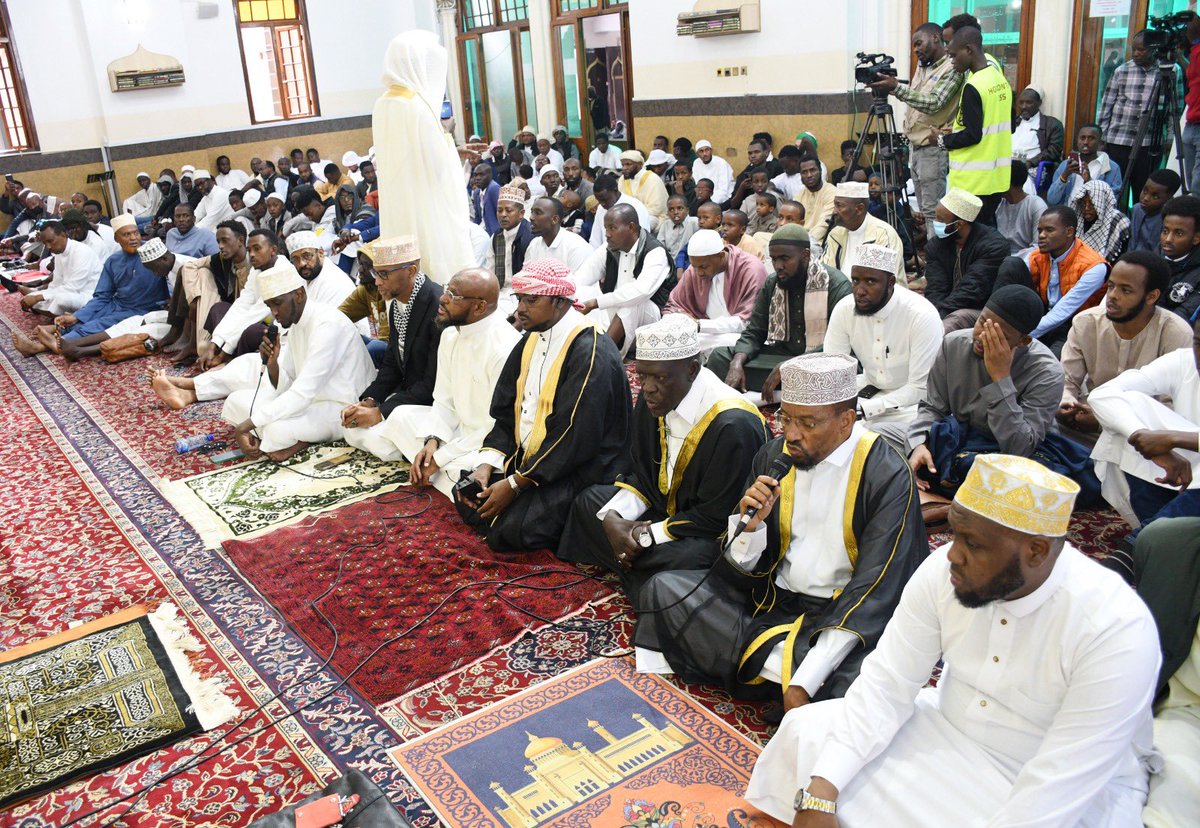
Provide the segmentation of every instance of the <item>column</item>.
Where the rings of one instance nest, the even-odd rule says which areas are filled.
[[[556,68],[554,62],[551,0],[528,0],[528,11],[535,91],[535,106],[536,116],[532,122],[539,134],[548,134],[557,121],[557,106],[554,81]]]
[[[464,143],[466,137],[463,131],[463,115],[465,107],[461,89],[461,73],[457,40],[457,27],[456,18],[457,4],[456,0],[436,0],[436,9],[441,40],[448,53],[447,88],[448,96],[455,115],[455,127],[454,134],[457,142]]]

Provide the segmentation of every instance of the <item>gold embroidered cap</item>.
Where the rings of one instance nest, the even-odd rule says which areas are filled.
[[[856,379],[858,363],[855,359],[845,354],[829,353],[811,353],[790,359],[780,365],[782,390],[781,397],[782,402],[795,405],[817,406],[830,405],[858,397],[858,391]]]
[[[416,237],[411,235],[406,235],[385,239],[377,239],[374,243],[374,249],[373,262],[376,267],[387,267],[419,261],[421,257]]]
[[[636,333],[636,356],[638,361],[671,361],[695,357],[700,351],[696,322],[681,314],[671,314],[652,324],[640,326]]]
[[[998,523],[1026,534],[1060,538],[1066,534],[1074,503],[1080,488],[1077,483],[1028,458],[1001,454],[982,454],[977,456],[963,483],[956,494],[955,500],[960,506]]]

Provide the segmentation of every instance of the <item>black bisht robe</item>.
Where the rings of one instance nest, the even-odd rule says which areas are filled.
[[[515,552],[557,547],[575,497],[590,485],[615,479],[627,462],[632,397],[620,355],[613,341],[593,325],[583,322],[567,348],[556,384],[551,411],[545,419],[545,435],[537,449],[529,454],[518,444],[517,387],[523,376],[523,355],[531,343],[528,332],[513,349],[497,382],[490,411],[496,423],[482,446],[505,455],[505,468],[493,476],[493,482],[514,473],[533,481],[487,529],[486,539],[495,551]]]
[[[699,439],[693,440],[690,432],[677,458],[672,481],[665,481],[660,473],[666,463],[662,419],[654,416],[641,398],[634,408],[632,428],[632,466],[630,472],[618,478],[615,485],[595,485],[581,494],[576,500],[557,554],[564,560],[603,566],[619,574],[631,602],[646,579],[656,572],[669,569],[693,569],[711,566],[719,551],[718,539],[726,530],[727,521],[745,491],[744,481],[753,458],[770,436],[756,408],[738,397],[718,401],[692,429]],[[629,573],[618,565],[596,513],[620,488],[631,490],[648,507],[641,520],[665,521],[664,530],[672,541],[658,545],[640,555]]]
[[[842,697],[859,672],[863,659],[874,649],[899,600],[905,584],[930,551],[914,479],[906,459],[876,434],[865,432],[852,462],[849,492],[821,493],[831,498],[847,498],[856,559],[850,579],[836,597],[827,599],[790,592],[775,585],[776,572],[787,550],[781,550],[781,522],[786,520],[778,503],[768,519],[766,548],[754,568],[748,572],[723,555],[710,576],[703,572],[667,572],[654,576],[639,593],[640,613],[634,639],[636,646],[662,652],[682,680],[717,682],[742,697],[761,698],[780,693],[780,688],[757,677],[774,646],[783,641],[790,650],[790,663],[785,650],[784,676],[791,676],[823,630],[842,629],[852,633],[860,642],[828,677],[815,699]],[[756,454],[746,489],[783,452],[784,440],[779,436]],[[795,472],[789,472],[782,482],[787,489]],[[874,438],[863,454],[864,441]]]

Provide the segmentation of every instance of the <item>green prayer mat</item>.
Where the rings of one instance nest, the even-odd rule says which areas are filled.
[[[227,539],[249,539],[316,514],[390,491],[408,482],[410,465],[406,462],[385,462],[367,452],[350,448],[343,442],[310,446],[280,465],[266,458],[176,481],[164,481],[160,487],[171,503],[199,534],[207,548],[214,548]],[[324,461],[343,456],[351,454],[347,461],[325,470],[316,467]]]
[[[73,780],[118,765],[226,721],[237,711],[212,680],[202,682],[192,671],[184,651],[199,649],[199,645],[177,618],[174,605],[165,604],[151,617],[143,607],[136,607],[0,655],[0,719],[7,731],[0,740],[0,809],[62,786]]]

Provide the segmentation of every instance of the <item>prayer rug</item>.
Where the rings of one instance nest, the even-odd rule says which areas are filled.
[[[223,545],[230,560],[295,629],[320,653],[328,654],[335,643],[328,624],[313,609],[313,601],[329,590],[319,607],[340,634],[333,664],[344,676],[381,645],[386,648],[351,678],[353,686],[378,705],[477,659],[523,633],[535,618],[557,619],[612,591],[609,580],[595,580],[543,550],[519,555],[496,555],[478,534],[463,524],[451,502],[436,491],[407,489],[364,501],[249,541],[229,541]],[[529,589],[497,586],[519,578]]]
[[[591,661],[598,656],[628,651],[632,626],[632,611],[622,593],[594,602],[552,624],[531,629],[511,643],[497,648],[486,656],[405,695],[378,710],[400,737],[411,739]],[[761,718],[766,704],[735,699],[717,685],[685,684],[673,676],[662,677],[738,731],[764,744],[775,729]]]
[[[202,649],[170,604],[163,604],[153,614],[141,605],[0,654],[0,712],[10,731],[0,747],[0,808],[5,808],[82,776],[112,767],[201,731],[221,726],[238,712],[213,680],[201,680],[192,668],[185,653]]]
[[[1081,551],[1093,559],[1101,560],[1124,539],[1131,529],[1115,512],[1108,510],[1086,510],[1073,513],[1070,520],[1067,537],[1068,541]],[[946,528],[930,534],[930,545],[933,550],[953,540],[953,533]]]
[[[659,676],[636,673],[630,658],[596,660],[392,750],[389,755],[401,766],[445,824],[483,828],[517,828],[521,826],[669,826],[702,825],[779,826],[741,799],[760,748]]]
[[[370,454],[340,442],[310,446],[281,464],[265,459],[162,484],[164,495],[201,537],[207,548],[214,548],[224,541],[236,538],[249,539],[294,523],[304,518],[375,495],[391,491],[408,482],[408,462],[384,462]],[[321,463],[348,455],[350,459],[328,468],[322,468]]]

